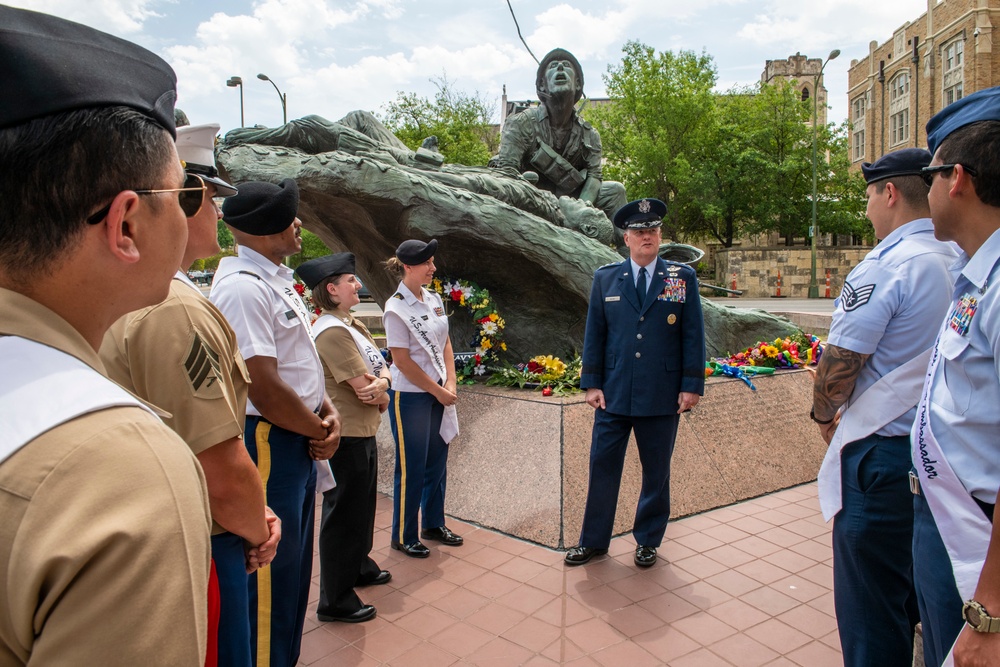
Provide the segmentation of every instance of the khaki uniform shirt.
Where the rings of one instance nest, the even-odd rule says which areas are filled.
[[[128,314],[117,321],[106,334],[99,354],[110,378],[137,396],[171,413],[164,422],[182,438],[196,455],[222,442],[242,435],[244,429],[248,381],[248,374],[232,329],[219,310],[195,288],[182,279],[174,278],[167,299],[159,304]],[[218,524],[213,524],[213,535],[225,532]]]
[[[349,379],[362,376],[369,371],[350,332],[340,327],[334,326],[322,332],[316,339],[315,343],[322,363],[327,393],[340,413],[342,421],[342,435],[349,437],[366,437],[375,436],[381,421],[381,414],[376,406],[364,404],[358,399],[354,389],[348,382]],[[342,312],[328,312],[325,313],[337,317],[361,333],[374,344],[372,337],[366,326],[352,315],[345,318]]]
[[[0,665],[201,665],[204,661],[207,636],[207,595],[210,517],[205,482],[198,462],[180,439],[153,416],[139,407],[116,407],[90,413],[57,426],[25,445],[0,466]],[[17,335],[69,353],[102,373],[104,368],[97,355],[77,331],[52,311],[17,293],[0,288],[0,335]]]

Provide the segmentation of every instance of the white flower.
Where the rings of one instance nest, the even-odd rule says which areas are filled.
[[[481,347],[477,347],[475,353],[481,357],[485,356],[487,354],[487,350]]]
[[[489,321],[482,324],[482,329],[483,333],[490,335],[497,333],[498,328],[496,323],[492,321]]]
[[[476,366],[473,372],[477,375],[483,375],[485,372],[485,368],[484,366],[480,364],[480,365]]]

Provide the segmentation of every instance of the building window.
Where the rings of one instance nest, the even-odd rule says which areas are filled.
[[[805,87],[802,90],[801,95],[801,99],[804,103],[810,99],[810,93],[809,88]]]
[[[864,158],[865,154],[865,129],[866,95],[861,95],[852,101],[851,115],[852,129],[852,161],[858,161]]]
[[[944,46],[942,51],[943,73],[943,104],[946,106],[964,97],[964,41],[960,39]]]
[[[890,81],[890,146],[895,146],[908,140],[909,134],[909,72],[903,71]]]

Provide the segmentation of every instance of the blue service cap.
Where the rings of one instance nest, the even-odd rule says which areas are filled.
[[[614,213],[613,222],[616,227],[623,230],[634,229],[654,228],[662,226],[662,219],[665,215],[667,210],[666,204],[660,200],[647,198],[630,202],[623,206]]]
[[[979,121],[1000,121],[1000,87],[993,87],[978,91],[947,106],[931,118],[927,123],[926,128],[928,148],[932,155],[936,152],[941,143],[953,132],[963,127]]]
[[[873,163],[864,162],[861,166],[864,177],[868,184],[894,177],[912,175],[920,175],[922,168],[928,166],[932,158],[931,154],[928,150],[919,148],[905,148],[885,154]]]

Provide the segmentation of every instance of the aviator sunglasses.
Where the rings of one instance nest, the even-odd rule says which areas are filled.
[[[190,218],[196,215],[201,209],[206,198],[207,187],[203,179],[198,174],[187,173],[184,182],[184,187],[172,189],[153,189],[133,190],[137,195],[146,195],[177,192],[179,204],[186,217]],[[105,219],[111,209],[111,204],[109,204],[88,218],[87,223],[92,225],[100,222]]]

